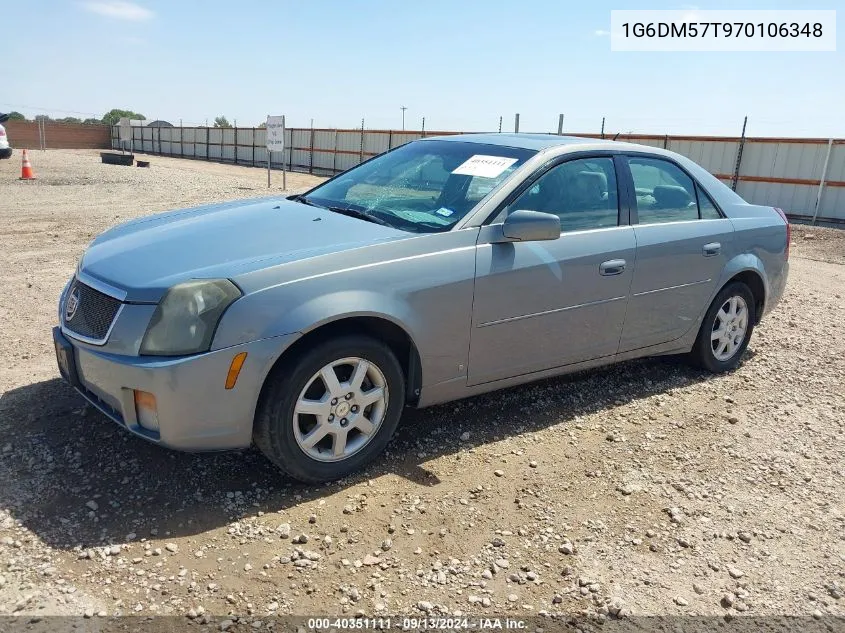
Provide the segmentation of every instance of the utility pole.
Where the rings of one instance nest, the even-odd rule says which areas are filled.
[[[517,133],[519,132],[519,117],[520,117],[519,113],[515,113],[514,128],[514,132]]]
[[[605,117],[602,118],[601,131],[601,138],[604,139],[605,137]]]
[[[402,130],[406,129],[405,128],[405,112],[408,108],[405,106],[400,106],[400,108],[402,112]]]

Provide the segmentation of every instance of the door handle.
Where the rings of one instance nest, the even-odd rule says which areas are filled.
[[[721,244],[717,242],[713,242],[704,245],[702,250],[705,257],[714,256],[719,254],[721,250]]]
[[[618,275],[624,272],[626,265],[626,261],[622,259],[617,259],[615,260],[611,260],[604,262],[600,265],[600,275],[607,276]]]

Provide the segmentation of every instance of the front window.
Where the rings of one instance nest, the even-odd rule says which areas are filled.
[[[531,150],[468,142],[433,140],[412,142],[361,165],[318,187],[299,199],[304,202],[391,226],[398,229],[416,232],[437,232],[449,230],[489,193],[535,153]]]
[[[618,194],[613,159],[606,156],[568,161],[554,167],[543,175],[515,201],[508,206],[508,212],[519,210],[530,210],[551,213],[560,217],[562,232],[614,227],[618,225]]]

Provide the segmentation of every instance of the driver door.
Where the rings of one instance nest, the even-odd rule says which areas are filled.
[[[516,194],[501,217],[512,211],[523,209],[553,213],[560,217],[562,230],[559,238],[551,241],[492,243],[493,227],[482,227],[476,252],[476,276],[468,380],[470,386],[617,354],[634,267],[636,243],[627,208],[621,211],[614,158],[608,154],[588,157],[566,160],[549,168]]]

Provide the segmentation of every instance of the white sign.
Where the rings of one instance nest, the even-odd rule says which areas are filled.
[[[517,158],[509,158],[485,155],[474,155],[451,172],[452,174],[461,175],[476,176],[486,178],[495,178],[501,174],[518,160]]]
[[[268,116],[266,124],[266,146],[269,151],[274,151],[279,152],[283,151],[285,146],[284,139],[284,129],[283,116]]]

